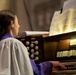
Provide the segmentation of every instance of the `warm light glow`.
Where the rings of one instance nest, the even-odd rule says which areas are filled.
[[[71,39],[70,41],[70,45],[76,45],[76,39]]]
[[[69,29],[69,28],[63,33],[72,32],[76,31],[76,29]]]

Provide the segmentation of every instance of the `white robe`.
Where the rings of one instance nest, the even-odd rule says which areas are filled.
[[[0,42],[0,75],[33,75],[33,71],[32,68],[28,54],[26,47],[18,40],[14,38],[9,38],[5,39],[1,41]]]

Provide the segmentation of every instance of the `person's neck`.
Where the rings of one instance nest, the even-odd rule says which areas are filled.
[[[8,32],[14,37],[13,32],[12,31]]]

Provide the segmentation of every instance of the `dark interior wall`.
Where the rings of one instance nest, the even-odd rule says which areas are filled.
[[[55,0],[57,1],[53,0],[12,0],[13,2],[13,10],[14,8],[16,13],[17,13],[21,27],[20,28],[21,33],[23,31],[29,30],[27,31],[31,30],[35,30],[38,31],[36,30],[41,31],[47,30],[48,32],[50,24],[53,13],[55,10],[59,10],[60,8],[60,0]],[[37,10],[40,14],[41,11],[42,10],[43,10],[42,13],[44,10],[44,18],[45,16],[44,20],[45,18],[45,22],[47,18],[48,19],[50,20],[47,20],[47,22],[50,22],[47,24],[43,23],[45,24],[39,26],[39,24],[37,23],[39,23],[37,19],[38,19],[38,15],[37,17],[38,14],[36,14]],[[46,15],[47,16],[51,16],[49,17],[46,18]],[[39,11],[40,8],[42,9],[40,10]],[[46,8],[46,12],[45,10]],[[25,2],[22,2],[23,1]]]
[[[61,3],[61,0],[41,0],[41,1],[40,0],[36,0],[37,1],[31,2],[31,8],[32,10],[31,9],[30,18],[31,18],[32,30],[38,30],[38,31],[48,31],[49,30],[49,26],[50,26],[51,21],[54,11],[59,10],[61,9],[61,4],[60,3]],[[33,0],[30,0],[33,1]],[[43,23],[41,24],[41,23]],[[41,19],[42,18],[42,19]],[[42,21],[41,20],[42,20]],[[40,23],[40,24],[39,24]]]
[[[29,9],[29,3],[28,0],[11,0],[11,3],[12,5],[11,5],[11,10],[13,10],[17,15],[19,20],[19,24],[20,24],[20,33],[26,30],[27,31],[27,30],[31,30],[31,27],[30,27],[30,22],[29,22],[28,14],[30,14],[28,13],[28,10],[31,10]],[[28,13],[28,14],[27,13]]]
[[[59,10],[61,7],[64,1],[65,0],[9,0],[5,1],[7,0],[2,0],[0,3],[0,10],[6,9],[10,9],[16,12],[18,16],[20,25],[20,32],[28,30],[28,31],[33,30],[34,30],[42,31],[47,30],[48,32],[50,24],[53,14],[53,13],[55,10]],[[43,18],[44,20],[44,22],[41,21],[39,22],[38,17],[40,17],[42,16],[40,15],[44,15],[42,17],[45,17]],[[39,23],[43,23],[42,25],[37,24]],[[47,22],[48,24],[45,23],[46,21],[47,18]]]

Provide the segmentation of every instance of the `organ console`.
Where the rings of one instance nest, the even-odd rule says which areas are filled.
[[[40,62],[52,60],[56,61],[57,60],[61,62],[66,65],[67,69],[63,70],[60,69],[60,71],[53,71],[52,75],[70,75],[68,74],[72,75],[76,75],[76,31],[68,33],[67,33],[56,35],[43,37],[42,35],[34,35],[22,37],[16,38],[18,39],[23,42],[23,43],[26,47],[28,51],[28,53],[31,59],[33,59],[36,63],[40,63]]]
[[[64,63],[67,68],[64,70],[60,69],[60,71],[53,71],[52,75],[76,75],[76,31],[74,32],[66,33],[52,36],[46,37],[44,39],[44,57],[45,61],[48,60],[55,60],[56,61],[57,60],[63,63],[63,65]]]

